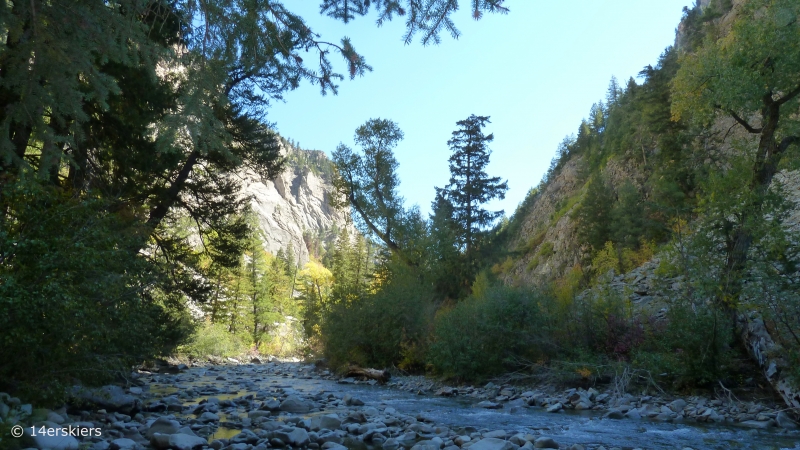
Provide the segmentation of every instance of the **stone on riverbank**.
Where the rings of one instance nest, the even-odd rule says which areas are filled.
[[[470,450],[512,450],[515,448],[514,444],[504,440],[495,438],[485,438],[476,442],[476,443],[469,447]]]

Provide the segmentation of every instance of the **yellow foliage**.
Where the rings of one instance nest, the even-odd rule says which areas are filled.
[[[603,276],[613,269],[618,275],[620,272],[619,258],[616,250],[612,242],[608,240],[605,244],[604,248],[597,253],[592,260],[592,266],[596,278]]]
[[[588,368],[584,367],[576,369],[576,373],[578,374],[583,378],[589,378],[590,375],[591,377],[592,371]]]

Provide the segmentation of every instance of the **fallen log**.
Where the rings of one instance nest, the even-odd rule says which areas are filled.
[[[344,377],[349,377],[367,379],[375,380],[382,384],[386,383],[391,377],[390,373],[388,371],[369,368],[362,368],[358,366],[350,366]]]

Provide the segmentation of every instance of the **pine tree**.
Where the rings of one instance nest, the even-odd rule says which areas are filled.
[[[489,117],[472,115],[466,119],[458,122],[459,129],[453,132],[453,137],[447,142],[454,154],[449,158],[451,176],[449,184],[443,189],[437,188],[437,196],[441,196],[452,205],[453,219],[460,227],[457,241],[467,260],[467,265],[473,270],[477,259],[476,250],[482,237],[482,230],[490,226],[503,215],[503,211],[486,211],[481,205],[495,198],[503,199],[508,188],[505,181],[501,182],[500,177],[489,177],[485,171],[491,152],[487,146],[494,138],[493,134],[484,135],[482,129],[489,121]]]

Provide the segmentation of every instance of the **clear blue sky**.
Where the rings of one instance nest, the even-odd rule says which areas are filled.
[[[285,96],[285,102],[272,105],[267,118],[276,124],[281,135],[298,141],[304,149],[320,149],[330,154],[341,141],[352,147],[354,130],[371,117],[397,121],[406,136],[394,152],[399,162],[400,189],[408,207],[417,203],[426,214],[434,197],[434,186],[443,187],[449,180],[447,141],[456,127],[455,123],[471,114],[491,116],[492,123],[485,130],[495,134],[488,174],[508,179],[509,189],[505,200],[490,203],[492,210],[504,209],[509,217],[531,187],[537,186],[563,138],[577,131],[581,118],[587,117],[592,104],[604,98],[610,78],[615,75],[622,85],[649,63],[654,65],[665,48],[673,43],[683,6],[693,6],[693,0],[508,0],[509,15],[486,15],[479,21],[472,20],[467,0],[454,19],[462,34],[457,41],[444,34],[441,45],[424,47],[417,41],[405,46],[401,39],[405,27],[402,18],[378,28],[372,15],[346,25],[319,14],[318,0],[289,0],[284,3],[305,18],[310,26],[328,41],[350,36],[355,47],[375,70],[363,77],[341,82],[338,96],[321,96],[318,87],[306,83]],[[347,70],[337,59],[339,73]]]

